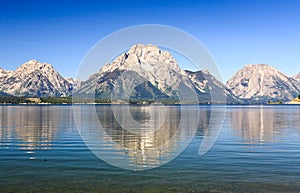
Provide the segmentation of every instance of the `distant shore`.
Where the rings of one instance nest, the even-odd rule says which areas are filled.
[[[43,105],[60,104],[64,105],[65,104],[115,104],[132,104],[141,105],[158,104],[156,105],[163,104],[198,104],[192,101],[191,102],[187,101],[183,102],[177,100],[167,99],[155,100],[149,99],[141,100],[137,99],[127,100],[113,100],[113,101],[109,99],[89,98],[77,98],[73,99],[72,97],[22,97],[11,96],[7,97],[0,97],[0,104],[4,105],[7,104],[19,104],[24,105],[28,104],[29,105],[38,104]],[[208,101],[202,101],[200,104],[210,104],[210,102]]]
[[[186,101],[184,102],[178,100],[166,99],[151,99],[141,100],[137,99],[129,100],[115,100],[113,101],[109,99],[85,98],[77,98],[73,99],[72,97],[24,97],[8,96],[0,97],[0,105],[69,105],[73,104],[78,105],[95,105],[100,104],[98,105],[105,104],[121,104],[144,105],[200,105],[209,105],[212,103],[209,101],[201,101],[198,103]],[[296,98],[289,102],[274,101],[276,102],[269,101],[266,103],[229,103],[215,102],[211,104],[218,105],[300,105],[300,99]]]

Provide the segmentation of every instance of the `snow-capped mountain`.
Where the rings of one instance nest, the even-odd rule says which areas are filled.
[[[53,67],[51,64],[45,63],[41,63],[35,60],[30,60],[22,65],[14,71],[7,71],[3,69],[0,69],[0,91],[5,93],[17,96],[35,96],[39,97],[50,96],[66,96],[71,94],[73,88],[72,83],[63,78]]]
[[[261,64],[255,65],[251,64],[246,66],[240,70],[228,81],[226,85],[229,90],[233,93],[233,95],[248,102],[258,102],[265,103],[268,101],[289,101],[299,95],[300,91],[300,83],[294,79],[285,75],[281,72],[274,68],[265,64]]]
[[[217,87],[220,88],[222,83],[218,82],[214,79],[209,80],[209,84],[203,78],[197,79],[197,73],[187,72],[181,69],[176,61],[172,56],[170,52],[161,50],[159,47],[152,45],[144,45],[138,44],[131,47],[129,51],[119,56],[111,63],[106,65],[96,73],[92,75],[89,79],[81,83],[81,87],[77,91],[77,93],[87,94],[92,94],[96,93],[96,97],[103,98],[108,98],[112,95],[118,99],[129,97],[132,99],[176,99],[191,98],[191,95],[200,96],[199,98],[207,101],[210,97],[209,89],[209,85],[216,85],[210,89]]]

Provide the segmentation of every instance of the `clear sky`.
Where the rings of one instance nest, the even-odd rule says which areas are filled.
[[[104,37],[117,30],[134,25],[145,24],[158,24],[169,25],[186,31],[201,41],[213,55],[223,76],[223,80],[229,79],[234,73],[245,65],[251,63],[255,64],[260,63],[270,64],[288,75],[293,75],[300,71],[300,1],[286,0],[235,0],[179,1],[173,0],[129,1],[89,1],[63,0],[59,1],[37,0],[16,1],[12,0],[0,0],[0,67],[13,70],[26,61],[32,59],[36,59],[42,62],[50,62],[64,77],[75,77],[79,64],[92,46]]]

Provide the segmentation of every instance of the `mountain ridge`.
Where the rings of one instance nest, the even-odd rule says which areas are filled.
[[[4,69],[0,67],[0,88],[1,96],[8,95],[6,96],[52,97],[70,96],[72,93],[95,97],[101,99],[129,99],[140,100],[144,99],[151,100],[157,100],[161,99],[168,100],[191,99],[195,95],[199,101],[210,103],[212,96],[224,102],[223,98],[227,99],[227,103],[249,104],[256,103],[265,103],[276,100],[285,102],[291,100],[300,94],[300,73],[292,77],[288,76],[276,69],[266,64],[248,64],[238,71],[224,84],[217,79],[206,70],[202,70],[194,72],[181,69],[179,65],[170,52],[162,50],[158,46],[137,44],[133,46],[126,52],[116,57],[114,61],[105,65],[95,73],[91,75],[87,80],[81,81],[71,78],[65,78],[60,75],[50,63],[42,63],[36,60],[30,60],[21,65],[14,71]]]

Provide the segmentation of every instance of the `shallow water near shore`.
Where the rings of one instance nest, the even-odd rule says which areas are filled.
[[[211,106],[189,106],[184,109],[190,112],[199,107],[200,114],[199,125],[195,133],[189,132],[184,136],[191,137],[191,141],[182,153],[175,155],[174,150],[181,147],[180,138],[176,141],[168,144],[168,149],[162,154],[175,157],[173,160],[153,169],[137,171],[122,169],[111,165],[98,158],[86,145],[76,128],[73,116],[72,106],[66,105],[35,105],[31,106],[13,105],[0,106],[0,192],[162,192],[299,192],[300,185],[300,106],[275,105],[271,106],[226,106],[227,111],[222,129],[219,138],[210,151],[199,157],[199,147],[206,132],[207,125],[211,119],[210,114]],[[178,111],[178,106],[157,106],[155,111],[162,111],[156,119],[163,117],[165,111],[169,109],[169,121],[164,130],[153,137],[145,139],[131,133],[120,131],[119,127],[104,130],[109,137],[107,144],[111,152],[125,152],[130,163],[147,164],[155,164],[163,160],[156,151],[143,151],[157,146],[166,141],[160,136],[175,136],[178,116],[182,115]],[[97,105],[96,109],[102,122],[112,123],[112,114],[109,109],[109,105]],[[135,115],[138,122],[142,124],[154,115],[136,105],[131,113]],[[114,149],[112,144],[122,144],[125,149]],[[96,123],[88,120],[87,127],[94,128]],[[88,109],[93,106],[82,105],[82,108]],[[116,156],[108,153],[104,156]],[[114,160],[120,157],[109,157]],[[149,131],[143,129],[144,133]],[[100,116],[104,114],[108,117]]]

